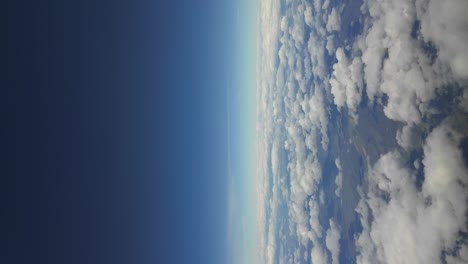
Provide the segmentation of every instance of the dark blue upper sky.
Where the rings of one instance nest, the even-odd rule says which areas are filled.
[[[227,255],[226,243],[227,133],[226,80],[232,77],[233,22],[236,14],[235,1],[145,1],[115,1],[16,1],[3,7],[2,76],[0,80],[2,127],[1,131],[2,157],[0,203],[2,207],[0,263],[224,263]]]

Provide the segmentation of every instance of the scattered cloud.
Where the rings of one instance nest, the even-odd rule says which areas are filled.
[[[329,229],[323,229],[320,222],[325,196],[322,186],[323,170],[320,157],[329,149],[331,104],[335,104],[342,114],[344,108],[355,121],[359,121],[358,110],[363,104],[382,105],[385,117],[403,124],[394,137],[400,147],[381,156],[368,170],[368,186],[359,187],[361,198],[356,209],[363,229],[355,241],[358,252],[357,263],[437,263],[442,255],[450,263],[468,259],[467,246],[458,242],[458,231],[466,231],[467,174],[458,145],[462,137],[445,123],[432,130],[422,124],[433,112],[431,104],[438,94],[443,93],[450,85],[460,87],[458,103],[462,109],[468,109],[468,52],[464,44],[468,42],[468,18],[463,11],[468,9],[466,1],[462,0],[414,0],[364,1],[361,10],[362,33],[349,43],[342,43],[338,35],[342,29],[342,8],[330,7],[330,1],[317,0],[306,2],[288,0],[283,11],[279,0],[261,0],[258,20],[257,89],[257,222],[259,232],[259,259],[261,263],[289,263],[293,262],[338,263],[340,234],[340,227],[330,218]],[[338,174],[335,178],[336,196],[340,197],[343,183],[342,163],[335,159]],[[421,148],[425,155],[410,166],[406,156],[413,148]],[[421,126],[427,129],[427,139],[419,139]],[[298,246],[291,251],[282,244],[287,241]],[[287,222],[278,221],[283,214]],[[417,179],[422,171],[424,180]],[[288,232],[282,232],[283,225]]]
[[[329,55],[332,55],[335,51],[335,39],[334,35],[329,35],[328,37],[327,35],[326,44],[326,49]]]
[[[339,31],[341,30],[341,20],[340,15],[336,10],[336,8],[332,8],[332,10],[330,14],[328,16],[327,25],[326,23],[326,28],[328,32]]]
[[[384,106],[384,112],[388,118],[405,123],[420,123],[422,118],[427,114],[428,104],[437,95],[437,90],[446,89],[448,83],[467,81],[468,75],[468,52],[461,43],[468,41],[468,18],[463,10],[467,8],[467,3],[463,1],[453,0],[447,2],[419,0],[415,1],[393,0],[384,2],[366,0],[363,7],[365,18],[364,31],[355,43],[362,54],[361,58],[364,66],[364,79],[367,86],[367,95],[371,102],[384,96],[388,99]],[[429,51],[432,44],[435,50]]]
[[[341,237],[339,228],[331,218],[329,221],[330,227],[327,231],[326,236],[326,245],[328,250],[330,251],[332,259],[332,264],[338,264],[339,262],[339,258],[340,246],[339,242]]]
[[[338,173],[336,177],[335,178],[335,183],[336,187],[335,194],[337,197],[341,197],[341,191],[343,183],[343,177],[342,166],[341,162],[339,158],[338,157],[335,161],[335,166],[337,167],[338,171]]]
[[[456,79],[468,80],[468,51],[465,44],[468,42],[468,16],[465,14],[468,9],[468,2],[461,0],[449,0],[442,2],[436,0],[424,1],[420,0],[415,2],[417,19],[421,22],[421,36],[426,41],[432,41],[438,49],[438,56],[442,64],[448,64]]]
[[[458,147],[461,137],[447,126],[443,125],[433,130],[427,139],[424,149],[424,182],[419,190],[415,180],[415,172],[405,166],[400,154],[396,151],[390,152],[381,157],[371,169],[369,176],[369,192],[362,195],[357,211],[360,215],[363,230],[356,242],[359,254],[357,259],[359,263],[438,263],[445,252],[456,252],[462,255],[466,253],[457,251],[457,241],[460,232],[466,232],[467,211],[466,204],[468,197],[468,174],[464,165],[461,152]]]
[[[336,57],[337,61],[333,66],[333,76],[330,80],[331,92],[334,97],[334,102],[339,109],[345,106],[349,109],[351,115],[356,118],[356,112],[361,100],[363,83],[362,78],[362,63],[360,57],[355,57],[351,63],[349,62],[345,53],[341,47],[336,50]]]
[[[311,259],[312,263],[323,264],[327,264],[328,262],[328,257],[325,250],[321,246],[317,245],[313,247],[311,253]]]
[[[259,76],[257,83],[257,161],[258,200],[257,223],[261,231],[260,242],[260,261],[268,263],[279,262],[276,258],[292,260],[310,258],[327,262],[327,253],[321,246],[323,231],[319,223],[320,201],[322,174],[322,167],[318,159],[318,153],[327,149],[329,144],[328,129],[328,101],[327,97],[328,81],[327,65],[325,60],[326,50],[326,24],[322,19],[328,17],[327,11],[318,17],[314,15],[323,12],[321,0],[313,4],[290,1],[290,8],[278,12],[279,4],[275,1],[266,1],[260,4],[259,29],[259,47],[257,75]],[[281,251],[281,242],[277,239],[279,226],[279,202],[283,200],[287,207],[290,232],[300,246],[299,252]],[[281,183],[282,169],[288,172],[289,185]],[[283,169],[281,163],[280,152],[284,152],[287,159]],[[310,242],[313,246],[312,252],[307,252]],[[306,27],[315,28],[307,31]],[[334,29],[338,26],[330,24]]]
[[[418,129],[412,124],[407,124],[397,131],[396,138],[398,145],[400,145],[405,151],[409,151],[416,147],[420,144],[419,141],[420,141],[416,134],[415,130]]]

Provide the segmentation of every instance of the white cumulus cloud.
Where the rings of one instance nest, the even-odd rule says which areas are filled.
[[[332,264],[337,264],[339,263],[340,243],[339,245],[340,237],[341,237],[339,228],[331,218],[329,222],[330,226],[331,227],[327,230],[326,237],[326,244],[327,248],[330,252],[332,257]]]
[[[341,108],[345,106],[349,109],[351,115],[355,118],[357,109],[361,101],[363,83],[362,78],[362,63],[360,57],[355,57],[352,62],[348,61],[347,57],[342,48],[337,48],[336,55],[337,62],[333,66],[333,77],[330,79],[331,91],[334,97],[334,101],[338,108]]]
[[[335,194],[337,197],[341,197],[341,191],[343,183],[343,178],[342,165],[340,159],[337,158],[335,161],[335,166],[337,167],[338,171],[338,173],[336,177],[335,178],[335,183],[336,187]]]
[[[415,172],[405,166],[399,153],[395,151],[386,154],[380,158],[370,171],[369,178],[370,184],[368,193],[363,194],[357,210],[361,217],[363,230],[356,242],[359,253],[357,259],[358,263],[438,263],[444,251],[456,251],[456,244],[461,231],[466,232],[467,211],[466,204],[468,197],[468,174],[463,162],[461,151],[458,147],[460,136],[447,126],[443,125],[431,131],[424,146],[424,181],[420,190],[416,184],[415,179]],[[368,223],[368,215],[372,215],[372,220]]]
[[[341,30],[341,22],[340,15],[337,11],[336,8],[332,8],[332,10],[328,17],[326,28],[328,32],[339,31]]]

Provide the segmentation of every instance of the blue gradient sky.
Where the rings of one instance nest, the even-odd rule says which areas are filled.
[[[229,263],[255,263],[256,248],[255,217],[255,138],[256,104],[256,25],[257,1],[239,1],[235,21],[235,55],[234,62],[235,66],[234,77],[228,98],[229,112],[228,116],[229,142],[228,148],[229,152],[228,163],[229,174],[228,193],[228,231],[227,244],[230,249]]]
[[[247,2],[209,0],[193,1],[85,1],[76,2],[58,1],[25,1],[6,5],[5,62],[8,67],[3,72],[2,85],[5,89],[0,106],[5,129],[2,133],[2,145],[6,152],[2,174],[2,206],[8,211],[0,221],[4,237],[0,257],[0,263],[225,263],[233,259],[234,248],[245,247],[253,233],[252,172],[254,168],[255,86],[255,26],[254,11],[247,8]],[[232,221],[227,213],[230,189],[238,205]],[[228,236],[229,230],[243,228],[247,235],[231,240]],[[248,257],[251,253],[243,249],[242,254]]]

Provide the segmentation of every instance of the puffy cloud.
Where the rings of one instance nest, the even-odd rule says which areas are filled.
[[[369,191],[363,195],[356,211],[360,214],[361,222],[363,229],[356,242],[359,253],[357,263],[438,263],[445,252],[457,251],[457,242],[460,238],[459,232],[466,232],[467,211],[466,204],[468,197],[468,173],[464,165],[461,152],[458,147],[461,138],[458,134],[443,124],[432,131],[428,137],[424,147],[424,181],[420,190],[415,181],[415,172],[406,167],[399,153],[394,151],[383,155],[372,168],[369,174]],[[458,255],[465,254],[458,249]]]
[[[384,107],[385,114],[390,119],[406,123],[420,123],[422,118],[426,115],[430,101],[435,98],[437,90],[446,89],[448,83],[468,81],[468,52],[462,43],[466,43],[468,39],[468,18],[465,11],[468,5],[464,0],[452,0],[442,3],[436,0],[424,0],[408,1],[404,0],[378,1],[365,0],[363,8],[366,17],[364,31],[356,43],[362,53],[362,61],[364,65],[364,77],[367,87],[367,94],[371,103],[376,98],[381,98],[385,95],[388,99]],[[428,49],[431,45],[435,46],[435,52]]]
[[[270,2],[260,4],[269,5],[266,9],[261,9],[259,20],[259,44],[258,65],[257,98],[257,189],[258,194],[257,217],[260,233],[260,260],[264,263],[274,263],[287,258],[282,245],[283,241],[277,237],[281,234],[279,206],[282,200],[287,206],[290,235],[296,239],[300,249],[294,253],[294,260],[300,256],[320,259],[324,251],[319,249],[322,230],[319,222],[320,206],[318,202],[320,195],[319,183],[322,177],[322,168],[317,156],[317,152],[328,149],[328,119],[327,102],[322,79],[328,83],[325,59],[325,41],[320,34],[312,33],[312,39],[305,43],[305,26],[325,26],[320,19],[312,15],[315,7],[295,1],[290,2],[290,7],[279,15],[278,2]],[[314,245],[315,253],[305,252],[310,242]],[[284,184],[285,172],[289,175],[288,184]],[[286,159],[279,154],[285,152]]]
[[[341,197],[341,191],[343,182],[343,178],[342,167],[340,159],[336,159],[335,162],[335,166],[337,167],[338,171],[338,173],[336,177],[335,178],[335,183],[336,187],[335,194],[337,197]]]
[[[326,48],[329,55],[333,55],[331,54],[335,53],[335,39],[334,35],[329,35],[331,36],[327,36]]]
[[[325,203],[325,191],[324,193],[323,188],[320,192],[319,197],[320,205],[324,205]]]
[[[414,163],[419,172],[424,171],[424,181],[420,187],[416,185],[416,172],[406,167],[407,163],[397,151],[382,156],[369,170],[369,184],[360,190],[362,196],[357,208],[363,229],[356,241],[359,263],[372,262],[430,263],[438,259],[443,250],[454,252],[453,256],[445,256],[448,263],[467,259],[466,246],[455,248],[458,231],[466,229],[466,173],[457,145],[461,137],[445,126],[434,129],[424,144],[416,139],[417,129],[429,114],[432,100],[450,84],[467,87],[468,70],[465,44],[467,40],[467,18],[461,11],[466,4],[463,0],[449,0],[443,3],[435,0],[414,0],[364,1],[363,31],[354,43],[341,43],[338,34],[341,29],[340,9],[331,8],[329,0],[299,1],[287,0],[283,11],[278,0],[261,0],[258,20],[257,95],[257,216],[261,263],[298,262],[329,263],[327,248],[331,253],[331,262],[336,263],[339,250],[339,228],[330,221],[330,229],[325,232],[320,224],[323,202],[321,154],[328,150],[330,103],[335,103],[339,110],[345,107],[353,118],[358,119],[357,113],[365,91],[371,104],[382,104],[386,117],[405,123],[395,136],[398,144],[406,151],[424,145],[424,158]],[[340,196],[343,178],[341,164],[338,158],[335,163],[339,171],[335,179],[336,195]],[[466,88],[457,102],[468,110],[468,93]],[[284,223],[280,221],[280,206],[283,201],[288,213]],[[296,249],[288,249],[281,243],[295,238]],[[334,54],[337,59],[331,70],[326,56]],[[289,227],[288,234],[283,234],[282,225]],[[432,46],[436,53],[430,53]],[[350,48],[337,48],[344,45]]]
[[[445,124],[431,131],[424,145],[423,172],[424,180],[421,187],[416,184],[417,172],[405,166],[406,162],[397,151],[382,156],[369,172],[369,186],[366,193],[361,192],[362,198],[356,210],[361,216],[363,231],[355,242],[359,252],[357,263],[439,263],[442,256],[449,263],[464,259],[466,247],[464,243],[459,249],[460,238],[459,231],[466,231],[467,212],[466,208],[468,175],[463,163],[461,152],[458,148],[460,136]],[[441,3],[433,0],[425,1],[413,1],[393,0],[384,2],[374,1],[365,1],[363,10],[367,16],[364,29],[356,44],[360,51],[353,53],[361,56],[364,67],[363,75],[367,94],[371,103],[376,98],[383,103],[385,115],[390,119],[406,123],[396,134],[396,141],[406,152],[421,144],[415,131],[424,118],[430,114],[429,104],[441,92],[455,83],[465,87],[467,77],[466,58],[467,50],[457,45],[467,40],[467,16],[458,11],[466,7],[466,3],[455,1]],[[344,105],[344,92],[339,93],[337,81],[330,81],[336,105]],[[345,84],[352,82],[352,77],[343,78]],[[413,165],[418,170],[421,165],[417,159]],[[428,49],[433,44],[434,52]],[[462,98],[459,104],[464,105]],[[386,96],[385,102],[380,100]]]
[[[341,30],[341,20],[340,16],[336,10],[337,9],[333,8],[328,17],[326,28],[328,32],[339,31]]]
[[[299,49],[301,48],[304,42],[304,9],[303,5],[299,5],[298,4],[296,13],[292,16],[294,26],[291,29],[291,35],[293,39],[295,42],[295,47]]]
[[[416,147],[420,146],[420,140],[417,136],[416,131],[418,129],[415,125],[411,124],[407,124],[397,131],[396,138],[398,145],[400,145],[405,151],[409,151]]]
[[[374,2],[368,2],[371,19],[367,22],[373,24],[361,40],[362,58],[367,86],[367,94],[372,102],[375,96],[382,97],[385,93],[388,97],[388,102],[384,109],[388,118],[399,121],[419,123],[421,119],[421,113],[429,100],[433,98],[436,86],[434,79],[434,73],[428,57],[420,48],[418,42],[411,37],[411,29],[415,21],[415,6],[406,1],[395,0],[385,4]]]
[[[331,218],[329,222],[330,226],[331,227],[327,230],[326,237],[326,245],[331,254],[333,264],[338,264],[339,262],[339,258],[340,246],[339,242],[341,237],[339,228],[334,222]]]
[[[467,218],[467,213],[466,202],[468,198],[468,194],[467,190],[468,184],[468,173],[464,165],[462,153],[458,146],[461,140],[461,135],[445,126],[438,127],[428,136],[424,151],[425,156],[422,163],[424,164],[425,180],[422,189],[424,194],[431,199],[431,215],[439,220],[444,220],[439,222],[444,224],[442,228],[445,247],[449,247],[453,238],[451,233],[464,228],[459,228],[465,226]]]
[[[342,48],[338,48],[336,52],[337,63],[333,64],[333,77],[330,79],[331,91],[334,97],[334,101],[338,108],[341,108],[345,106],[349,109],[351,115],[355,117],[357,109],[361,101],[362,88],[363,84],[362,77],[362,63],[359,57],[354,58],[350,64]]]
[[[288,167],[290,179],[290,195],[289,214],[296,227],[296,233],[299,243],[305,247],[311,240],[316,247],[317,239],[322,237],[322,232],[319,222],[319,204],[320,190],[318,186],[322,178],[322,168],[317,158],[317,154],[319,150],[318,142],[321,142],[322,149],[326,150],[328,143],[327,130],[328,120],[324,105],[324,98],[321,89],[316,88],[312,96],[306,95],[300,97],[300,100],[292,101],[285,100],[285,106],[288,110],[286,115],[285,126],[287,134],[286,144],[288,153],[289,160]],[[308,210],[303,206],[306,202],[308,205]]]
[[[311,257],[312,263],[317,264],[327,264],[328,262],[328,257],[325,251],[321,246],[318,245],[313,247],[311,253]]]
[[[312,28],[314,25],[312,10],[312,8],[311,6],[307,6],[304,12],[305,22],[308,26]]]
[[[468,42],[468,18],[467,14],[468,6],[468,2],[463,0],[449,0],[442,2],[436,0],[426,1],[416,1],[417,12],[417,16],[421,23],[421,33],[423,38],[427,41],[431,41],[438,47],[438,56],[442,62],[448,64],[457,78],[468,79],[468,51],[465,44]]]

